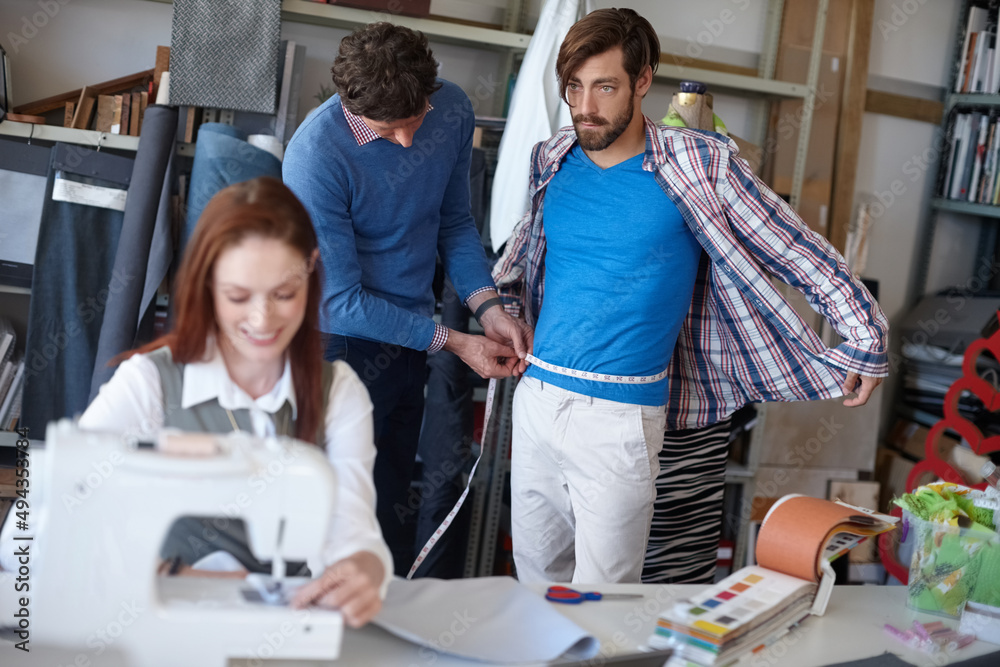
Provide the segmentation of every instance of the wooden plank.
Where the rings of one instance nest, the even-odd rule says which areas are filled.
[[[944,106],[943,102],[867,89],[864,111],[930,123],[934,125],[939,125],[943,116]]]
[[[850,29],[846,62],[845,81],[841,99],[840,117],[837,128],[837,141],[834,159],[833,186],[828,237],[833,246],[843,253],[853,210],[854,193],[860,149],[864,111],[866,104],[867,81],[872,32],[874,23],[874,0],[853,0],[851,6]]]
[[[79,97],[76,103],[76,108],[72,123],[72,127],[76,129],[89,129],[90,120],[93,113],[97,96],[97,91],[89,87],[85,87],[79,91]]]
[[[155,66],[153,72],[153,80],[154,86],[159,86],[161,78],[163,72],[169,71],[170,47],[168,46],[157,46],[155,61]]]
[[[153,75],[153,70],[152,69],[85,87],[96,95],[120,92],[136,86],[147,86],[150,79]],[[13,111],[17,113],[34,114],[42,114],[64,106],[66,102],[78,100],[83,92],[83,88],[18,106]]]
[[[688,57],[672,53],[661,53],[660,58],[660,63],[713,71],[722,72],[753,77],[757,77],[758,73],[756,68],[752,68],[733,65]]]

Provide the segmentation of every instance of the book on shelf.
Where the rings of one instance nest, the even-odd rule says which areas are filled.
[[[100,132],[110,133],[112,128],[115,104],[115,100],[113,95],[99,95],[97,102],[97,113],[95,123],[95,129]]]
[[[787,495],[776,502],[764,518],[757,536],[755,552],[758,565],[745,567],[687,600],[680,601],[660,615],[655,632],[648,642],[653,648],[674,648],[668,667],[731,665],[750,658],[754,652],[778,639],[810,615],[822,615],[825,611],[835,577],[830,563],[864,540],[894,528],[897,518],[843,503],[796,495]]]
[[[0,366],[12,357],[16,343],[16,333],[9,320],[0,317]]]
[[[125,136],[129,134],[131,119],[131,93],[124,93],[121,97],[121,122],[118,134]]]
[[[988,60],[988,54],[990,42],[993,36],[988,32],[984,31],[979,33],[975,51],[969,90],[968,92],[979,93],[986,92],[985,87],[985,78]]]
[[[976,51],[976,44],[979,40],[980,34],[986,29],[989,18],[989,11],[985,8],[974,6],[970,8],[962,49],[963,60],[960,65],[959,74],[956,78],[955,93],[970,92],[970,83],[974,66],[974,55]]]
[[[14,430],[19,419],[21,409],[25,367],[24,358],[14,362],[13,377],[5,393],[0,399],[0,431],[7,430]]]
[[[989,124],[989,119],[987,115],[982,115],[979,122],[978,135],[975,152],[972,158],[971,176],[968,188],[967,200],[971,202],[977,201],[977,197],[979,185],[979,180],[983,164],[983,158],[985,154],[985,147]]]
[[[17,363],[13,360],[10,360],[0,363],[0,404],[2,404],[12,385],[17,368]]]

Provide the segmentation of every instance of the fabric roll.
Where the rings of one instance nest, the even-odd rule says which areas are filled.
[[[176,105],[185,105],[273,114],[276,110],[281,20],[279,0],[174,0],[170,62],[170,103]]]
[[[87,407],[102,320],[110,295],[129,287],[130,278],[113,273],[117,247],[121,233],[126,196],[131,180],[133,159],[57,143],[52,150],[45,200],[35,256],[29,312],[22,422],[36,438],[43,438],[48,421],[78,414]]]
[[[181,244],[180,253],[184,249],[205,206],[218,191],[230,185],[263,176],[270,176],[281,180],[281,161],[271,154],[248,143],[246,132],[232,126],[219,123],[205,123],[199,128],[189,194],[187,216]]]
[[[492,187],[490,225],[493,250],[498,250],[509,238],[516,224],[528,209],[528,180],[531,152],[534,145],[549,138],[560,128],[572,124],[570,109],[560,97],[555,65],[560,46],[570,27],[594,8],[592,0],[546,0],[541,10],[538,22],[519,70],[499,148],[498,161]]]
[[[147,108],[124,213],[123,229],[115,257],[113,272],[125,279],[124,288],[109,295],[101,329],[89,398],[93,401],[101,385],[111,379],[115,369],[108,365],[113,358],[145,341],[139,338],[142,321],[150,322],[154,312],[156,291],[166,276],[175,254],[172,235],[171,202],[174,180],[175,135],[177,130],[178,113],[176,108],[155,105]]]

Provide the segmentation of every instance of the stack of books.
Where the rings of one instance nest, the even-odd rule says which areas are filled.
[[[759,565],[745,567],[690,599],[682,601],[661,615],[655,632],[648,642],[653,649],[674,648],[674,653],[666,667],[698,667],[737,664],[779,639],[809,616],[824,614],[835,577],[830,563],[867,538],[891,530],[899,519],[842,503],[789,494],[776,502],[765,518],[757,539],[756,558]]]
[[[988,7],[970,7],[961,54],[962,58],[955,85],[954,93],[997,93],[1000,89],[1000,51],[996,47],[998,7],[996,2],[990,2]]]
[[[958,112],[953,115],[949,132],[950,140],[950,153],[945,165],[945,174],[940,186],[940,195],[946,199],[994,205],[1000,204],[1000,180],[997,176],[1000,165],[1000,133],[997,129],[998,119],[996,111],[988,112]]]

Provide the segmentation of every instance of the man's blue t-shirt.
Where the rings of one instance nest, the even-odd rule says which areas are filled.
[[[543,361],[571,369],[620,375],[647,376],[660,373],[668,365],[681,325],[689,311],[698,264],[702,250],[677,209],[657,183],[653,173],[642,170],[643,153],[608,169],[600,169],[576,144],[545,189],[544,224],[547,246],[545,261],[545,298],[535,330],[534,355]],[[577,393],[625,403],[659,406],[666,403],[667,379],[646,385],[604,383],[563,376],[531,365],[527,375]]]

